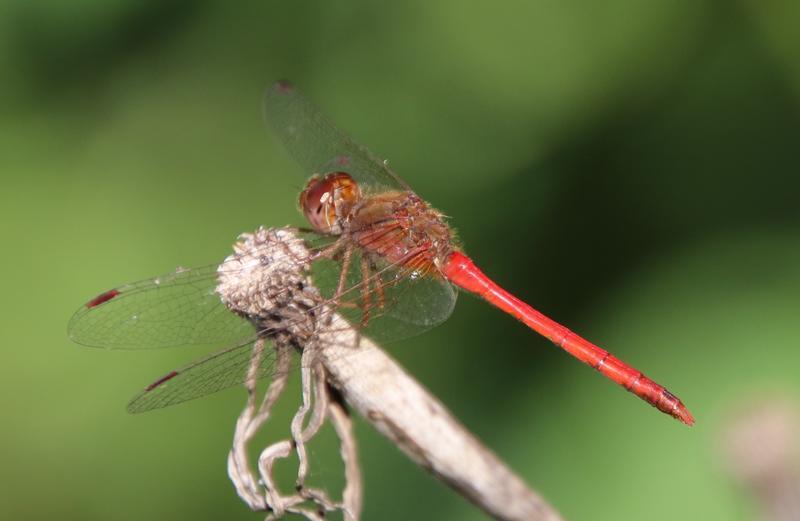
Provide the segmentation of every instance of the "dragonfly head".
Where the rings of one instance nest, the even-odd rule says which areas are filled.
[[[308,183],[300,196],[300,206],[307,220],[314,230],[320,233],[337,235],[342,233],[341,222],[360,199],[361,195],[358,185],[349,174],[342,172],[332,172],[321,177],[315,176]]]

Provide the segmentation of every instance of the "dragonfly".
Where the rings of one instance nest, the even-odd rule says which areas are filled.
[[[263,108],[265,120],[289,154],[310,177],[298,200],[309,228],[301,231],[309,253],[298,261],[309,269],[320,294],[319,305],[338,310],[350,325],[375,340],[385,342],[417,334],[445,321],[453,312],[458,288],[476,296],[515,318],[574,357],[658,409],[691,427],[694,418],[678,397],[636,369],[515,297],[479,269],[458,243],[446,217],[421,198],[388,165],[333,124],[321,110],[288,81],[278,81],[265,94]],[[225,263],[192,269],[182,269],[162,276],[118,287],[92,298],[73,315],[68,328],[70,337],[80,344],[116,349],[158,348],[193,344],[225,346],[218,351],[163,376],[147,387],[128,404],[129,412],[143,412],[203,396],[246,381],[254,342],[270,333],[247,313],[233,312],[220,297],[218,286]],[[255,376],[268,377],[273,369],[269,357],[264,357]]]

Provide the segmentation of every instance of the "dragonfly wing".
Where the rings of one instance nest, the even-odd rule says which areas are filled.
[[[337,328],[354,328],[382,343],[414,335],[437,325],[449,317],[455,304],[456,293],[451,285],[441,277],[404,272],[393,266],[372,265],[364,277],[364,264],[356,251],[347,273],[344,292],[334,299],[342,267],[337,260],[319,259],[313,263],[311,277],[323,297],[317,307],[336,309],[336,313],[345,319],[345,324],[335,320],[322,327]],[[219,351],[166,375],[147,387],[129,403],[128,410],[135,413],[163,407],[204,396],[246,381],[250,372],[256,344],[250,339]],[[266,344],[253,374],[255,378],[274,376],[276,371],[275,352],[266,338]],[[264,329],[260,334],[269,335],[275,331]],[[248,331],[252,336],[254,330],[251,325]],[[316,314],[323,321],[325,314]],[[291,327],[291,321],[283,325]]]
[[[384,284],[384,308],[376,307],[374,322],[370,321],[367,325],[367,335],[378,341],[388,342],[416,335],[438,326],[450,317],[455,306],[457,294],[452,285],[441,277],[423,276],[412,278],[406,276],[395,283],[393,275],[390,280]]]
[[[170,373],[157,380],[132,399],[127,408],[130,413],[139,413],[176,404],[208,395],[235,385],[242,384],[247,380],[254,353],[254,341],[244,344],[230,347],[219,351]],[[270,342],[263,342],[259,362],[253,375],[256,379],[274,375],[275,367],[275,351]]]
[[[154,348],[196,344],[223,344],[238,343],[255,338],[255,329],[247,320],[229,311],[216,293],[218,264],[196,269],[180,269],[175,272],[151,279],[122,286],[104,293],[88,302],[73,315],[68,327],[71,339],[83,345],[116,349]]]
[[[335,171],[346,171],[364,188],[375,191],[400,190],[410,191],[409,186],[395,174],[385,162],[375,157],[369,150],[353,141],[348,135],[334,125],[326,116],[291,83],[284,81],[279,81],[268,90],[264,98],[263,108],[265,119],[293,158],[310,174],[323,174]]]
[[[346,278],[345,290],[340,297],[337,311],[351,325],[378,342],[390,342],[417,335],[442,323],[452,314],[456,301],[457,293],[452,285],[438,274],[423,274],[371,259],[366,280],[361,261],[361,251],[355,251]],[[322,259],[312,264],[312,275],[315,285],[326,298],[331,299],[335,295],[342,267],[340,262]]]
[[[374,302],[367,323],[363,324],[364,306],[348,306],[356,301],[352,295],[361,294],[363,280],[358,281],[345,291],[336,313],[345,319],[346,323],[341,323],[336,320],[326,326],[334,330],[339,327],[354,328],[380,342],[387,342],[415,335],[439,324],[449,316],[454,306],[456,293],[451,285],[444,280],[431,277],[422,277],[415,279],[403,279],[401,284],[385,284],[383,307]],[[276,372],[275,351],[269,341],[265,340],[263,352],[254,372],[250,373],[256,343],[252,341],[224,349],[167,374],[157,380],[132,399],[128,406],[128,412],[137,413],[168,406],[204,396],[245,382],[251,374],[256,379],[274,376]],[[386,270],[377,276],[389,277],[390,270]],[[287,364],[285,370],[292,368],[295,364]],[[319,305],[324,306],[331,305],[329,301]],[[373,291],[370,298],[378,299]]]

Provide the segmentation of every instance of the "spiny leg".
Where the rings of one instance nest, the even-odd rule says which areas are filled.
[[[313,261],[320,259],[332,259],[344,246],[347,242],[344,235],[342,235],[334,242],[328,246],[321,250],[312,254],[310,260]]]
[[[363,253],[360,258],[360,265],[362,281],[361,292],[362,305],[361,326],[363,329],[367,326],[370,316],[371,299],[370,292],[370,282],[371,272],[369,262]]]
[[[383,310],[385,306],[385,298],[384,283],[379,273],[374,274],[375,279],[375,283],[374,281],[377,302],[377,306],[379,310]],[[370,268],[373,272],[377,272],[377,266],[372,262],[370,262]]]
[[[321,251],[313,255],[312,260],[327,259],[331,259],[343,248],[341,263],[341,270],[338,280],[336,289],[328,302],[333,310],[339,309],[341,298],[344,292],[344,288],[346,284],[347,276],[350,266],[354,249],[353,245],[348,242],[344,241],[340,238],[335,243]],[[329,314],[325,322],[329,327],[335,315]],[[345,303],[345,307],[349,307],[349,303]]]
[[[333,297],[334,306],[338,307],[339,301],[344,292],[344,290],[347,280],[348,273],[352,262],[352,258],[354,251],[354,246],[349,243],[344,247],[341,264],[341,270],[335,293]]]

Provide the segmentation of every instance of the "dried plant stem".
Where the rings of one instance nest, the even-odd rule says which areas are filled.
[[[559,514],[453,417],[440,402],[410,376],[391,358],[368,339],[359,335],[352,329],[343,328],[320,333],[319,361],[324,365],[330,382],[339,390],[346,401],[377,429],[386,436],[412,459],[497,520],[553,521],[561,519]]]
[[[356,440],[352,428],[352,421],[343,404],[336,400],[332,400],[329,404],[329,418],[341,441],[340,451],[345,471],[345,481],[346,485],[342,495],[343,505],[343,510],[345,521],[355,521],[360,518],[363,492],[362,478],[359,466]]]
[[[264,355],[265,339],[259,339],[254,345],[253,354],[247,380],[245,386],[248,393],[247,403],[236,424],[233,445],[228,458],[228,473],[235,486],[240,497],[254,510],[267,510],[267,505],[257,481],[254,477],[247,456],[247,444],[261,425],[266,422],[272,407],[279,397],[285,387],[288,377],[288,368],[290,361],[290,354],[287,348],[276,347],[276,367],[279,369],[270,384],[258,409],[256,409],[256,388],[255,371]]]

